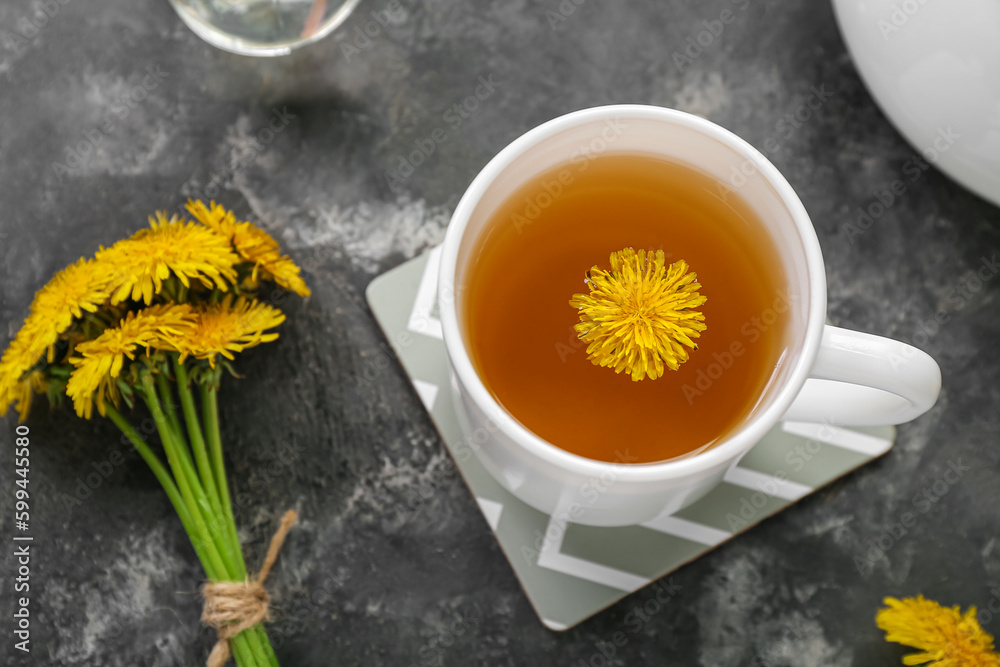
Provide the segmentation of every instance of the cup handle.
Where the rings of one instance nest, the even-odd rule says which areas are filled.
[[[809,378],[783,418],[790,421],[819,422],[845,426],[872,426],[901,424],[920,416],[934,405],[941,389],[941,373],[938,364],[926,353],[910,345],[887,338],[827,325],[824,330],[819,352]]]

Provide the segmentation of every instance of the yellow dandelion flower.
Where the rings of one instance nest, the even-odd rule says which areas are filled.
[[[43,372],[36,369],[23,378],[9,385],[0,386],[0,414],[4,414],[12,402],[19,414],[19,422],[23,423],[29,414],[34,395],[46,393],[47,386],[47,378]]]
[[[935,667],[1000,667],[1000,655],[993,651],[993,637],[981,629],[977,619],[975,606],[962,615],[959,607],[945,608],[936,602],[920,597],[901,600],[889,597],[883,600],[888,607],[878,611],[876,617],[877,626],[885,631],[887,641],[904,644],[924,651],[904,656],[903,665],[921,665],[929,663]]]
[[[120,375],[126,357],[134,361],[137,347],[176,350],[176,340],[194,325],[193,309],[188,304],[173,304],[149,307],[136,313],[129,312],[116,328],[108,328],[96,338],[79,344],[69,361],[75,367],[67,384],[66,393],[73,401],[77,415],[90,419],[95,400],[101,415],[105,415],[105,403],[110,400],[117,406],[119,397],[115,379]]]
[[[181,362],[188,356],[208,360],[214,368],[216,355],[220,355],[230,360],[234,358],[232,354],[278,338],[278,333],[263,333],[285,321],[285,315],[278,309],[255,300],[249,300],[242,296],[234,301],[233,295],[227,295],[220,303],[210,306],[203,306],[196,314],[194,326],[178,339],[176,348],[181,354]]]
[[[94,312],[109,298],[108,285],[111,274],[106,266],[93,260],[82,259],[56,273],[50,281],[36,293],[24,324],[0,359],[0,415],[5,414],[12,403],[16,403],[22,422],[30,410],[32,381],[24,375],[46,355],[49,362],[53,361],[54,347],[60,334],[69,328],[75,318],[82,317],[83,312]]]
[[[30,410],[33,395],[29,383],[22,380],[12,380],[5,378],[0,380],[0,407],[2,410],[1,414],[5,414],[12,404],[17,411],[19,416],[19,422],[23,422],[27,417]]]
[[[240,261],[230,248],[226,239],[203,226],[179,220],[176,215],[167,220],[165,213],[160,212],[149,218],[150,228],[141,230],[131,237],[115,243],[111,248],[99,250],[97,260],[115,268],[115,273],[110,284],[112,305],[128,298],[150,304],[154,294],[158,293],[164,281],[172,274],[177,276],[183,285],[190,286],[190,281],[195,280],[206,286],[226,290],[237,277],[233,266]]]
[[[31,372],[21,381],[20,386],[21,395],[18,399],[17,409],[19,414],[19,422],[24,422],[29,413],[34,394],[45,394],[48,387],[48,379],[45,373],[39,370],[35,370]]]
[[[35,335],[34,328],[25,326],[17,334],[0,359],[0,415],[5,414],[14,403],[22,421],[26,418],[30,408],[31,396],[30,385],[23,377],[41,358],[48,346],[42,338]]]
[[[633,381],[663,376],[665,366],[675,370],[690,357],[687,348],[696,349],[696,344],[691,340],[705,330],[704,315],[695,309],[708,300],[698,292],[700,285],[683,260],[666,266],[663,251],[649,252],[627,248],[610,255],[611,270],[606,271],[595,266],[587,274],[589,294],[574,294],[568,303],[578,309],[580,322],[574,326],[581,339],[588,342],[588,357],[595,365],[614,368],[616,374],[627,370]]]
[[[39,337],[50,347],[56,342],[56,338],[70,326],[74,318],[81,318],[84,312],[96,312],[101,305],[108,300],[112,269],[106,264],[90,259],[81,259],[56,274],[45,286],[36,293],[26,325],[32,331],[34,336]]]
[[[213,201],[207,206],[200,200],[189,200],[186,207],[195,219],[228,239],[238,254],[254,266],[252,277],[255,282],[259,275],[272,279],[280,286],[303,297],[310,296],[310,291],[300,275],[300,268],[287,256],[281,255],[280,246],[268,233],[249,222],[238,222],[233,213]]]

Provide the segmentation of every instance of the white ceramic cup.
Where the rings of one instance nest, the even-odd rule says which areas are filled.
[[[705,495],[781,419],[843,426],[898,424],[914,419],[928,410],[937,399],[941,381],[940,368],[928,354],[898,341],[826,325],[826,289],[824,263],[815,230],[804,207],[786,180],[761,153],[737,136],[710,121],[675,110],[639,105],[617,105],[587,109],[562,116],[531,130],[501,151],[476,177],[457,206],[443,242],[438,290],[442,328],[452,373],[453,398],[467,446],[502,486],[535,509],[583,524],[606,526],[638,524],[679,510]],[[741,427],[710,448],[693,456],[656,463],[639,464],[602,462],[575,455],[538,437],[505,411],[486,388],[470,359],[462,317],[462,292],[473,250],[492,213],[525,182],[562,164],[582,167],[591,159],[611,151],[652,155],[688,164],[718,179],[721,196],[735,192],[757,211],[784,266],[790,292],[784,353],[774,377]]]

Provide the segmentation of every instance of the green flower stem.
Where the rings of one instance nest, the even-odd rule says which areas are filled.
[[[217,390],[207,384],[201,384],[201,392],[204,431],[209,448],[213,469],[216,475],[216,482],[223,505],[223,513],[229,522],[232,539],[238,544],[238,540],[222,451],[217,395]],[[259,624],[243,632],[239,636],[247,635],[253,638],[254,643],[267,652],[267,663],[272,667],[280,667],[263,625]]]
[[[265,656],[272,667],[280,667],[275,653],[266,631],[262,624],[259,624],[250,629],[252,630],[256,630],[260,641],[265,650]]]
[[[156,382],[160,402],[166,416],[174,432],[182,437],[183,431],[178,417],[173,398],[168,381],[164,373],[157,373]]]
[[[149,448],[139,435],[121,414],[110,405],[106,405],[105,409],[108,416],[129,440],[145,461],[156,477],[165,491],[191,540],[196,552],[201,560],[203,555],[203,551],[200,540],[195,539],[195,532],[191,517],[175,484],[169,473],[158,458]]]
[[[230,648],[239,667],[267,667],[266,656],[261,655],[261,651],[254,651],[250,644],[244,636],[245,633],[241,633],[230,640]]]
[[[237,577],[235,564],[229,562],[221,555],[228,550],[219,548],[217,532],[209,529],[205,516],[215,525],[219,525],[211,513],[210,506],[189,458],[185,459],[179,452],[180,445],[158,400],[156,390],[150,375],[145,375],[142,380],[144,391],[142,392],[156,423],[169,462],[183,497],[196,527],[198,536],[205,544],[207,559],[202,562],[211,581],[238,581],[245,577]],[[270,661],[257,635],[250,630],[241,633],[232,639],[231,647],[241,667],[265,667]]]
[[[206,550],[206,541],[200,536],[181,494],[166,468],[122,415],[108,404],[105,408],[107,415],[129,440],[145,461],[160,483],[172,504],[207,575],[211,580],[219,580],[223,578],[213,564]],[[233,653],[241,667],[264,667],[269,664],[277,667],[269,641],[255,651],[251,650],[250,640],[241,633],[230,642]],[[161,440],[165,436],[161,430]]]
[[[229,523],[229,528],[232,540],[239,544],[238,536],[226,476],[222,450],[216,389],[203,384],[201,390],[203,421],[213,469],[216,476],[216,484],[222,505],[223,513]],[[243,567],[244,576],[246,571],[244,562]]]
[[[224,461],[222,451],[218,412],[217,391],[206,384],[202,384],[202,401],[203,423],[211,457],[211,462],[216,478],[216,484],[223,507],[223,514],[229,523],[231,538],[235,543],[239,544],[225,471]],[[266,663],[272,667],[279,667],[277,660],[263,626],[259,624],[241,633],[237,637],[247,636],[253,645],[266,653]],[[242,552],[240,552],[240,559],[243,566],[244,578],[246,575],[245,564],[242,560]]]
[[[247,572],[231,509],[222,509],[219,497],[212,498],[215,509],[210,527],[211,533],[222,548],[228,551],[228,562],[231,568],[231,579],[235,581],[246,580]],[[179,365],[178,384],[186,421],[190,424],[194,424],[196,429],[191,436],[195,456],[204,485],[211,488],[211,495],[215,495],[217,491],[195,411],[193,397],[188,387],[182,383],[186,379],[186,370]],[[273,649],[268,641],[261,641],[259,634],[255,628],[263,629],[258,625],[241,633],[235,637],[231,647],[235,654],[238,645],[245,645],[259,665],[272,665],[278,667],[275,657],[272,661]]]
[[[274,653],[262,624],[258,623],[250,628],[239,633],[234,639],[246,640],[248,646],[254,653],[255,658],[261,667],[279,667]]]
[[[211,580],[216,581],[231,579],[231,570],[220,554],[216,543],[212,538],[212,534],[208,529],[202,511],[208,508],[208,504],[192,470],[186,470],[179,454],[175,437],[159,403],[153,383],[149,375],[145,375],[142,380],[144,390],[142,393],[157,425],[169,463],[186,506],[191,514],[199,536],[204,542],[208,558],[206,562],[206,572]],[[196,494],[200,490],[200,499],[196,500]],[[193,485],[191,477],[195,477]]]
[[[214,516],[223,524],[220,529],[228,534],[228,539],[222,541],[229,552],[230,561],[237,566],[235,574],[238,581],[246,576],[245,564],[231,511],[227,512],[222,503],[206,448],[201,426],[198,418],[193,395],[191,391],[185,365],[179,362],[177,355],[172,355],[173,362],[182,409],[201,483],[212,506]]]
[[[206,491],[210,497],[218,499],[218,493],[217,488],[205,447],[204,439],[194,402],[185,365],[180,363],[176,355],[172,359],[175,372],[181,404],[189,437],[201,479]]]
[[[166,380],[162,374],[157,374],[156,386],[160,404],[167,419],[176,444],[176,451],[182,461],[185,471],[193,471],[194,463],[178,419],[173,402],[172,394]],[[196,476],[192,480],[200,486]]]

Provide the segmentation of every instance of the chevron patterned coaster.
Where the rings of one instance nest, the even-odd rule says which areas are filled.
[[[889,451],[895,438],[895,428],[842,428],[805,423],[781,422],[727,474],[723,483],[702,500],[672,516],[659,517],[645,524],[608,529],[561,522],[528,506],[506,491],[483,469],[475,457],[454,457],[453,447],[463,438],[451,401],[449,373],[435,298],[441,248],[436,248],[376,278],[366,290],[369,305],[405,369],[532,604],[545,626],[562,631],[710,550],[808,494]]]

